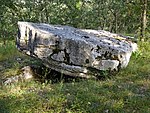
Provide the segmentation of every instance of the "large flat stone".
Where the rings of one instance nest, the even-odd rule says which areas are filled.
[[[86,77],[91,74],[91,69],[100,70],[109,70],[111,71],[126,67],[127,66],[130,59],[131,54],[133,50],[132,43],[127,37],[116,34],[101,30],[97,30],[79,29],[67,26],[57,25],[39,24],[35,23],[23,22],[18,22],[19,30],[18,29],[17,45],[18,49],[27,54],[42,60],[44,64],[53,69],[60,72],[71,75],[78,76],[78,75]]]

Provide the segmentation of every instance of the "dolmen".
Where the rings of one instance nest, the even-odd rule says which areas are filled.
[[[17,48],[22,52],[30,56],[40,59],[43,63],[43,64],[52,69],[59,72],[63,73],[67,75],[84,77],[88,78],[94,75],[94,76],[98,75],[95,73],[98,73],[102,71],[116,71],[120,69],[124,68],[128,65],[130,58],[131,55],[134,50],[135,49],[133,45],[135,45],[127,36],[123,36],[118,34],[111,33],[107,31],[101,30],[82,29],[78,29],[73,27],[60,25],[52,25],[41,23],[22,22],[18,22],[18,36],[16,42]]]

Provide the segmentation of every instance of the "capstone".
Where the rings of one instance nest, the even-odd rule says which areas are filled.
[[[101,30],[79,29],[72,27],[68,26],[56,25],[52,25],[41,23],[19,22],[18,23],[18,35],[16,43],[19,50],[30,56],[32,56],[39,59],[43,61],[43,65],[44,64],[50,68],[68,75],[79,76],[87,77],[88,78],[91,73],[91,69],[98,70],[96,71],[109,70],[109,71],[118,70],[124,68],[128,65],[132,52],[134,51],[133,44],[135,45],[128,37],[117,34],[111,33],[107,31]]]

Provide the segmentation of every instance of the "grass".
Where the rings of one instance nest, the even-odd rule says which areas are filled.
[[[64,82],[63,78],[60,82],[52,83],[42,83],[35,80],[28,81],[24,82],[20,82],[10,85],[5,86],[1,86],[0,91],[0,113],[60,113],[150,113],[150,42],[143,42],[139,44],[139,50],[135,53],[132,56],[128,67],[122,70],[114,76],[107,78],[103,80],[89,80],[91,79],[82,80],[82,79],[77,82],[73,79],[69,82]],[[21,66],[25,65],[31,61],[30,59],[28,62],[28,57],[25,57],[21,54],[15,49],[14,43],[11,42],[12,45],[8,44],[5,48],[5,52],[3,46],[0,47],[0,60],[1,72],[0,76],[7,77],[5,76],[10,76],[14,75]],[[22,63],[17,63],[15,59],[18,56],[26,61]],[[5,67],[1,66],[5,64]]]

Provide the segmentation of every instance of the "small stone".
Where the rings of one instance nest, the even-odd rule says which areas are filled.
[[[108,113],[109,113],[109,110],[108,109],[103,112]]]
[[[22,71],[22,79],[28,80],[29,79],[33,78],[33,72],[31,67],[30,66],[26,66],[21,69]]]
[[[7,78],[5,78],[7,79],[3,81],[3,85],[6,85],[19,82],[20,81],[28,80],[33,78],[33,72],[31,67],[30,66],[26,66],[21,69],[21,73],[18,75]]]
[[[20,58],[15,59],[18,61],[19,61],[23,60]]]

